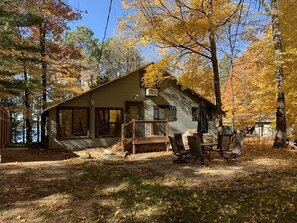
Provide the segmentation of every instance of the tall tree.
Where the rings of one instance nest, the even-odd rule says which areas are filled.
[[[35,59],[30,52],[36,52],[36,48],[32,44],[28,44],[21,41],[20,42],[18,28],[28,28],[32,27],[42,20],[42,19],[31,13],[26,13],[22,11],[22,1],[17,0],[12,2],[12,1],[5,0],[0,2],[0,54],[1,58],[0,63],[0,83],[2,94],[5,93],[12,93],[16,94],[21,87],[22,83],[21,79],[14,79],[14,77],[22,72],[22,65],[24,61],[36,61],[36,57]],[[28,52],[28,56],[24,57],[23,52]]]
[[[77,88],[73,88],[73,84],[78,72],[76,66],[68,61],[79,56],[69,46],[65,47],[62,44],[63,34],[67,27],[67,22],[80,17],[79,14],[73,11],[71,7],[61,0],[41,0],[37,1],[29,0],[24,1],[18,0],[14,1],[4,0],[0,2],[0,53],[1,57],[0,66],[0,90],[6,94],[1,93],[1,97],[12,97],[12,92],[18,101],[20,97],[24,104],[24,109],[17,105],[23,112],[23,116],[26,121],[24,126],[26,129],[27,142],[31,142],[32,122],[32,111],[40,111],[39,104],[40,91],[37,89],[41,89],[43,101],[43,109],[47,106],[46,100],[48,99],[54,103],[66,97],[74,92],[80,93],[81,91]],[[63,89],[64,93],[60,93]]]
[[[140,54],[140,52],[133,43],[132,45],[127,36],[118,36],[108,39],[103,43],[94,37],[94,33],[88,26],[77,26],[76,30],[67,32],[65,38],[65,44],[74,44],[81,52],[82,56],[81,60],[78,61],[82,69],[81,78],[82,85],[88,84],[89,87],[92,88],[113,78],[130,72],[138,68],[142,65],[143,59]]]
[[[128,0],[123,2],[126,8],[134,8],[137,12],[133,15],[129,15],[123,23],[123,25],[137,32],[137,36],[141,38],[141,43],[148,44],[154,44],[163,49],[168,49],[171,55],[166,57],[168,64],[172,64],[174,60],[184,65],[189,61],[196,57],[203,57],[196,62],[210,62],[212,71],[212,80],[214,88],[216,105],[219,113],[219,122],[222,127],[222,106],[220,86],[219,69],[217,50],[217,42],[227,22],[231,20],[237,16],[238,9],[242,2],[241,0],[236,3],[232,1],[222,0],[215,1],[211,0],[196,0],[192,1],[170,0],[159,0],[155,1],[141,0]]]
[[[32,124],[31,97],[31,92],[36,92],[36,80],[31,78],[29,72],[36,70],[38,62],[38,49],[33,41],[28,38],[30,35],[30,29],[41,21],[41,18],[26,10],[25,5],[23,1],[4,1],[0,3],[0,18],[2,30],[1,34],[2,42],[1,40],[0,52],[2,59],[0,63],[1,76],[0,81],[3,88],[2,98],[15,97],[18,95],[22,100],[23,105],[24,103],[23,116],[25,121],[24,126],[26,130],[26,142],[32,142]],[[14,113],[20,105],[14,104]]]
[[[66,99],[66,92],[57,94],[61,89],[71,89],[70,87],[76,73],[75,67],[71,66],[72,64],[67,63],[67,60],[74,56],[70,50],[66,47],[65,49],[62,45],[63,34],[66,29],[67,31],[67,23],[80,18],[80,14],[78,12],[74,12],[72,7],[67,4],[64,0],[26,0],[26,5],[28,10],[33,12],[42,18],[42,22],[39,23],[38,26],[33,27],[32,32],[33,30],[32,38],[38,42],[41,62],[41,71],[42,107],[44,110],[48,105],[48,99],[55,103],[63,98]],[[44,136],[45,130],[45,120],[41,119],[41,135]],[[50,95],[54,96],[51,100]]]
[[[271,103],[274,97],[273,74],[273,62],[270,55],[273,53],[272,45],[268,33],[261,40],[254,42],[251,46],[247,47],[244,53],[234,61],[232,79],[230,74],[225,85],[225,89],[230,89],[233,84],[233,91],[234,99],[232,96],[232,92],[228,90],[223,92],[223,101],[226,112],[226,118],[232,120],[232,113],[236,113],[234,120],[235,126],[239,125],[244,128],[250,125],[255,125],[255,122],[260,121],[264,118],[271,120],[271,115],[275,107],[273,103]]]
[[[270,9],[267,3],[263,0],[259,0],[266,12],[271,18],[272,32],[272,36],[274,44],[275,66],[275,79],[277,92],[276,95],[276,134],[274,142],[273,147],[280,148],[286,148],[286,111],[285,94],[283,88],[284,84],[283,63],[283,47],[282,34],[280,26],[280,19],[279,0],[270,0]]]
[[[82,57],[77,61],[82,70],[81,71],[80,78],[81,87],[86,90],[95,86],[96,86],[96,80],[100,72],[99,65],[99,59],[100,49],[99,40],[94,37],[94,33],[89,27],[85,26],[77,26],[75,30],[66,32],[64,43],[68,46],[72,44],[72,45],[76,46]]]
[[[283,38],[282,37],[283,42],[284,52],[283,56],[284,58],[284,68],[285,78],[284,83],[286,95],[286,110],[287,114],[286,119],[287,129],[291,129],[290,135],[293,132],[297,132],[297,90],[296,92],[297,86],[296,75],[297,67],[296,61],[297,51],[297,25],[295,21],[297,20],[297,16],[296,11],[297,1],[293,0],[288,0],[286,1],[281,1],[279,6],[280,10],[280,26]],[[296,140],[296,134],[295,137]]]
[[[143,58],[142,58],[139,50],[131,41],[129,37],[123,34],[112,38],[108,38],[104,46],[102,54],[102,58],[100,62],[101,74],[106,77],[110,79],[121,75],[126,74],[142,66],[143,62]]]
[[[42,92],[43,108],[47,108],[48,92],[50,83],[51,85],[49,73],[50,70],[60,74],[63,76],[67,76],[68,67],[65,60],[60,61],[63,57],[71,55],[69,51],[66,55],[67,48],[62,48],[62,40],[64,31],[68,29],[67,24],[69,22],[80,18],[80,14],[78,12],[74,12],[72,7],[67,4],[62,0],[26,0],[27,8],[35,13],[42,18],[42,22],[37,26],[33,28],[33,33],[32,37],[39,43],[41,62],[42,73],[41,77],[42,81]]]

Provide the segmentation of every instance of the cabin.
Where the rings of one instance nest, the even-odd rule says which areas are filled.
[[[216,137],[216,129],[214,120],[217,118],[216,108],[214,104],[194,92],[179,85],[174,77],[166,78],[154,88],[145,88],[142,84],[142,78],[146,71],[146,66],[122,76],[63,102],[59,103],[44,110],[42,114],[42,118],[45,129],[42,134],[42,143],[45,148],[57,148],[78,149],[92,147],[101,147],[110,146],[120,141],[124,144],[123,148],[128,148],[128,144],[132,141],[133,147],[133,151],[135,154],[135,145],[151,143],[168,143],[168,136],[178,132],[183,133],[190,129],[197,129],[197,116],[202,100],[207,107],[209,130]]]

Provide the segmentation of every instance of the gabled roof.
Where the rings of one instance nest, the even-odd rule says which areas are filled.
[[[153,63],[151,62],[137,69],[132,71],[129,73],[119,77],[113,79],[108,82],[105,83],[91,89],[78,95],[74,96],[71,98],[64,101],[48,107],[41,112],[43,113],[51,109],[63,104],[76,98],[89,93],[97,89],[107,85],[111,84],[116,81],[120,79],[124,78],[132,74],[133,73],[144,69]]]
[[[98,86],[94,88],[82,93],[64,101],[48,107],[42,111],[42,114],[52,109],[65,103],[81,96],[89,93],[95,90],[104,86],[112,84],[120,79],[125,78],[133,73],[144,69],[154,63],[149,63],[125,75],[115,78],[108,82]],[[216,109],[216,106],[211,102],[197,93],[192,90],[188,88],[183,89],[188,92],[194,96],[198,98],[202,101],[203,101],[209,106],[215,109]],[[176,78],[172,75],[167,72],[166,73],[175,79],[177,85],[181,87],[182,87],[179,83],[178,85]]]

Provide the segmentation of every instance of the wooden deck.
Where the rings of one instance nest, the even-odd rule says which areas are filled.
[[[169,124],[168,120],[132,120],[131,122],[122,125],[122,139],[123,151],[125,151],[127,146],[132,144],[132,153],[136,155],[136,146],[147,145],[152,144],[168,144],[169,142],[169,137],[168,139],[169,133]],[[165,135],[152,135],[153,131],[153,124],[159,124],[161,123],[165,124],[166,131]],[[147,133],[148,133],[146,137],[137,137],[136,134],[137,125],[139,125],[140,124],[148,124],[149,128],[150,129],[146,129]],[[126,128],[130,126],[131,127],[132,125],[132,137],[126,137]],[[167,149],[168,151],[168,147],[167,145]]]
[[[167,143],[169,142],[168,137],[164,136],[159,136],[161,137],[150,137],[136,138],[133,142],[132,140],[132,144],[139,145],[150,144]]]

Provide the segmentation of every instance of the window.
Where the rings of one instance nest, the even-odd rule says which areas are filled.
[[[199,107],[192,107],[192,121],[198,121],[199,117]],[[213,117],[212,114],[212,108],[208,107],[206,107],[207,112],[207,116],[210,121]]]
[[[170,122],[175,121],[177,120],[176,109],[176,107],[174,106],[164,106],[160,105],[162,106],[154,106],[154,112],[153,117],[154,115],[154,120],[163,120],[168,119]]]
[[[122,116],[122,109],[113,108],[103,109],[99,108],[101,109],[96,109],[96,135],[97,137],[108,136],[120,136],[121,132]]]
[[[198,121],[199,111],[199,107],[192,107],[192,121]]]
[[[89,109],[85,108],[61,108],[59,109],[58,110],[58,123],[59,123],[58,127],[59,137],[62,138],[69,138],[79,136],[88,136],[89,128]]]

